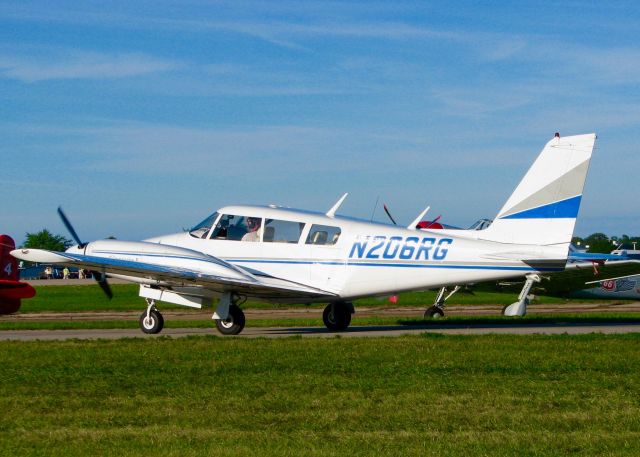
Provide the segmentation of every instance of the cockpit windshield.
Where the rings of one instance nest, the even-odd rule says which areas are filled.
[[[209,232],[212,226],[218,218],[219,214],[215,212],[204,220],[195,226],[189,231],[190,235],[196,238],[205,238]]]
[[[481,219],[477,221],[467,230],[483,230],[487,228],[491,225],[493,221],[490,219]]]

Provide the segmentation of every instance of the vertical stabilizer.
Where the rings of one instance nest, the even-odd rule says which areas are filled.
[[[548,142],[536,160],[497,215],[492,225],[479,233],[479,238],[497,242],[524,244],[547,245],[569,244],[572,237],[590,161],[596,138],[596,134],[590,134],[562,137],[557,134],[555,138]]]

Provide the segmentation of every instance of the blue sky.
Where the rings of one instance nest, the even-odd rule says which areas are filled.
[[[635,2],[402,2],[213,2],[197,1],[163,2],[123,2],[1,2],[0,11],[0,185],[3,190],[0,229],[22,243],[25,233],[47,228],[68,237],[55,212],[62,204],[82,238],[94,239],[113,235],[122,239],[137,239],[187,228],[226,204],[275,204],[325,211],[345,192],[351,192],[341,213],[370,219],[377,199],[381,201],[373,218],[384,221],[381,203],[387,203],[398,222],[409,223],[427,204],[432,206],[429,216],[463,227],[482,217],[493,218],[544,144],[558,131],[565,135],[596,132],[599,136],[576,231],[581,236],[600,230],[611,235],[639,235],[640,95],[640,6]]]

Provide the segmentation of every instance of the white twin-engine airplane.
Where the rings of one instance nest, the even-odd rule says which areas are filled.
[[[561,137],[557,135],[548,143],[488,228],[481,230],[417,230],[416,226],[426,210],[405,228],[335,215],[347,193],[326,214],[271,206],[228,206],[220,209],[188,232],[160,236],[139,242],[104,240],[82,243],[62,212],[61,217],[78,244],[61,253],[34,249],[18,249],[11,252],[13,256],[26,261],[59,264],[91,270],[107,294],[112,295],[105,276],[124,279],[140,284],[140,296],[147,299],[147,308],[140,318],[140,327],[144,333],[159,333],[164,319],[156,307],[157,300],[198,308],[213,304],[213,298],[219,298],[213,318],[222,334],[239,334],[245,326],[245,316],[239,306],[247,299],[284,303],[329,302],[323,313],[324,324],[331,330],[344,330],[349,326],[354,309],[351,301],[361,297],[390,295],[405,291],[423,290],[461,284],[520,277],[532,278],[541,273],[564,270],[595,140],[596,134]],[[516,308],[525,306],[522,300],[510,306]]]

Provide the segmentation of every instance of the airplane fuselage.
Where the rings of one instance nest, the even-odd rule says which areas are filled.
[[[549,247],[519,245],[517,254],[513,252],[514,245],[478,240],[478,231],[459,231],[461,235],[436,231],[414,230],[383,224],[290,209],[253,206],[235,206],[222,208],[212,222],[212,226],[205,234],[185,232],[153,238],[149,242],[181,247],[213,256],[256,274],[282,278],[335,294],[345,299],[380,295],[413,290],[423,290],[448,284],[456,284],[522,276],[528,272],[563,270],[567,246]],[[297,239],[267,240],[264,232],[259,242],[250,242],[216,236],[216,228],[224,217],[230,214],[236,218],[245,217],[260,218],[265,225],[273,221],[283,221],[300,228]],[[322,236],[320,242],[313,240],[318,227],[334,234],[334,240],[328,241]],[[516,258],[547,259],[546,263],[529,264]]]

